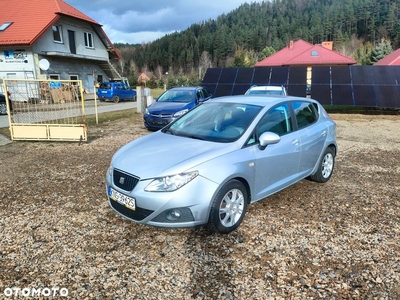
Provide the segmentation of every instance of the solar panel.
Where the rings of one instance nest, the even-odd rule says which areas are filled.
[[[245,94],[245,93],[250,87],[250,85],[246,85],[242,84],[241,85],[235,84],[233,88],[232,95],[241,95]]]
[[[373,84],[372,71],[372,66],[353,66],[351,67],[350,67],[352,78],[352,82],[354,85],[365,84]]]
[[[400,108],[400,66],[318,66],[312,68],[311,97],[326,105],[330,104],[335,105],[354,105],[372,107]],[[284,85],[288,90],[288,94],[295,96],[306,97],[307,93],[307,67],[259,67],[255,68],[208,68],[202,82],[202,86],[208,89],[215,97],[229,95],[240,95],[245,93],[250,86],[255,85]]]
[[[326,84],[330,85],[331,81],[330,71],[330,67],[328,66],[321,66],[317,67],[313,67],[312,70],[311,84]]]
[[[259,68],[255,68],[254,73],[252,85],[268,85],[270,80],[270,76],[271,68],[269,67],[257,67]]]
[[[332,66],[331,69],[331,71],[332,85],[339,84],[349,84],[351,83],[350,68],[349,66]]]
[[[352,87],[349,83],[348,85],[332,85],[332,105],[340,105],[338,106],[346,105],[351,106],[354,104],[353,101],[353,96]]]
[[[255,72],[255,68],[239,68],[236,78],[235,84],[247,84],[252,85],[253,73]]]
[[[287,85],[289,70],[289,68],[287,67],[273,67],[271,71],[271,76],[270,85]]]
[[[307,68],[305,67],[290,67],[289,72],[289,85],[294,84],[306,84],[307,78]]]
[[[288,85],[287,90],[288,95],[292,96],[305,97],[306,97],[306,91],[307,85],[305,84],[300,85],[300,84],[298,85]]]
[[[222,68],[208,68],[205,74],[202,82],[205,83],[214,83],[214,84],[219,82],[219,77],[222,70]]]
[[[375,66],[372,68],[373,78],[374,84],[393,85],[391,84],[396,85],[396,81],[395,74],[392,67],[390,66]]]
[[[387,108],[391,108],[400,107],[400,99],[398,87],[394,86],[395,85],[388,86],[380,85],[376,85],[375,88],[377,99],[377,106],[380,107]]]
[[[377,103],[376,103],[374,87],[371,85],[353,85],[354,99],[354,105],[359,106],[376,107]]]
[[[330,86],[328,85],[312,85],[311,88],[311,98],[316,100],[322,104],[325,105],[331,105],[331,93]]]
[[[215,94],[214,97],[227,96],[233,95],[232,94],[233,88],[233,84],[218,84],[216,88]]]

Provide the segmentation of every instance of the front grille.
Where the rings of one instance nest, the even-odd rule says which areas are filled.
[[[132,191],[140,179],[137,177],[121,171],[117,169],[114,169],[113,174],[114,185],[126,191]]]
[[[148,119],[147,122],[151,125],[160,126],[164,126],[169,124],[171,120],[169,119]]]
[[[137,221],[140,221],[144,219],[152,213],[153,213],[153,211],[144,209],[137,206],[135,210],[132,210],[128,208],[114,200],[109,200],[110,204],[116,211],[130,219]]]

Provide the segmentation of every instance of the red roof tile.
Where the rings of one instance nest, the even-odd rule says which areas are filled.
[[[392,65],[399,66],[400,64],[400,49],[397,49],[397,50],[386,56],[374,64],[376,66],[388,66]]]
[[[6,22],[13,22],[7,29],[0,33],[0,46],[11,45],[31,45],[51,26],[63,15],[79,19],[95,24],[99,25],[96,21],[92,19],[73,7],[61,0],[0,0],[0,7],[2,12],[0,15],[0,25]]]
[[[261,61],[255,64],[255,67],[272,66],[300,66],[308,65],[306,66],[319,65],[349,65],[356,64],[356,61],[343,55],[319,45],[313,45],[302,40],[298,40],[291,45],[293,46],[286,47]]]

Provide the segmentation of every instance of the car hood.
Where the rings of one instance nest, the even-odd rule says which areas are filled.
[[[112,162],[113,167],[144,179],[176,174],[187,171],[204,162],[240,148],[236,143],[218,143],[205,141],[172,135],[158,131],[133,141],[124,146],[117,151],[113,157]]]
[[[156,114],[154,115],[161,114],[172,114],[185,109],[190,109],[194,107],[194,103],[192,102],[187,103],[185,102],[154,102],[148,107],[147,108],[150,114]]]

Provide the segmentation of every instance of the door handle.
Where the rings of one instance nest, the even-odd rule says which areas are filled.
[[[299,144],[299,140],[297,139],[296,139],[292,141],[293,146],[294,145],[298,145]]]

